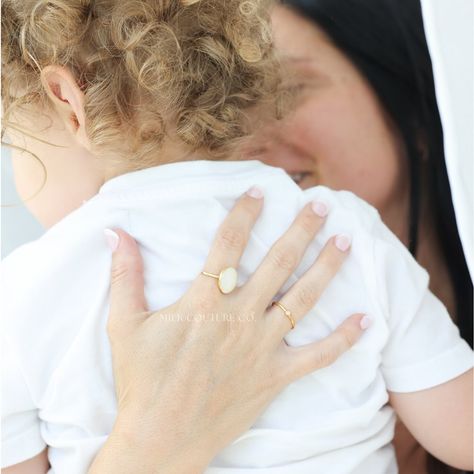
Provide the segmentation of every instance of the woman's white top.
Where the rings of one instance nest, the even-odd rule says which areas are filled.
[[[451,2],[444,0],[421,0],[426,36],[432,62],[438,104],[443,128],[445,157],[459,233],[471,278],[474,279],[474,106],[474,2],[470,0],[458,0]]]
[[[269,167],[257,161],[237,162],[192,161],[165,165],[119,176],[107,182],[98,194],[35,241],[16,250],[2,264],[3,317],[2,444],[3,466],[24,461],[49,446],[50,472],[65,474],[84,473],[112,429],[116,410],[110,348],[105,328],[108,312],[111,254],[103,235],[104,228],[123,228],[138,240],[145,264],[146,295],[151,309],[163,308],[177,300],[202,270],[216,230],[237,198],[251,186],[257,184],[265,191],[265,206],[239,267],[240,284],[244,283],[305,203],[314,199],[324,200],[331,208],[326,224],[281,292],[286,291],[312,264],[325,242],[333,235],[346,232],[354,238],[350,256],[315,308],[285,337],[288,344],[296,347],[325,337],[353,312],[366,312],[374,322],[355,346],[329,367],[319,370],[288,386],[246,432],[215,457],[206,474],[232,474],[397,473],[392,441],[396,416],[388,403],[388,391],[413,393],[452,380],[473,366],[473,354],[441,303],[428,290],[428,275],[382,222],[376,210],[349,192],[335,192],[321,186],[302,191],[281,169]]]

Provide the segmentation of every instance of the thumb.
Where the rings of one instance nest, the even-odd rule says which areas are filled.
[[[119,320],[134,314],[147,312],[147,307],[144,292],[143,261],[136,242],[130,235],[123,231],[118,229],[105,229],[104,232],[106,240],[113,253],[112,255],[111,278],[109,323],[115,319]]]

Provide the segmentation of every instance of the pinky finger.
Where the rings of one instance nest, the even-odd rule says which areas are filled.
[[[351,348],[359,339],[370,324],[370,320],[365,314],[354,314],[348,318],[342,323],[328,336],[321,340],[297,347],[287,347],[289,355],[289,359],[286,366],[291,370],[290,377],[294,380],[298,379],[310,373],[333,364],[340,356]]]

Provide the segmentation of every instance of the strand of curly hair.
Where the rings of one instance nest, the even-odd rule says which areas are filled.
[[[223,158],[233,144],[251,133],[247,111],[263,104],[270,104],[271,114],[275,114],[279,85],[278,63],[273,50],[269,13],[272,0],[2,0],[2,103],[3,107],[2,138],[8,126],[16,126],[10,119],[16,110],[33,104],[46,109],[51,105],[40,79],[40,72],[46,65],[55,64],[69,67],[85,95],[86,131],[96,156],[116,155],[133,161],[132,167],[142,167],[152,164],[166,137],[176,137],[192,150],[204,150],[211,158]]]

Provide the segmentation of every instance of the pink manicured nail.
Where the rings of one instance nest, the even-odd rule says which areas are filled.
[[[371,325],[372,321],[372,319],[366,315],[364,315],[364,316],[360,321],[360,325],[361,329],[365,330],[366,329]]]
[[[107,228],[108,229],[104,229],[104,233],[106,241],[109,247],[112,251],[113,252],[117,249],[119,242],[119,236],[117,233],[112,230]]]
[[[261,199],[263,196],[263,192],[260,188],[256,186],[253,186],[245,193],[249,196],[256,199]]]
[[[329,211],[327,206],[324,202],[318,201],[313,201],[311,206],[315,214],[319,216],[320,217],[326,217]]]
[[[347,251],[351,245],[351,237],[342,233],[335,238],[335,244],[338,249],[343,252]]]

